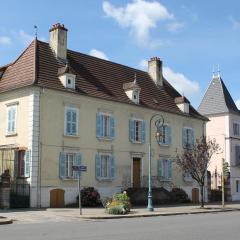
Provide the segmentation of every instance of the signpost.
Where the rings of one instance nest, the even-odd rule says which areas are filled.
[[[78,166],[72,166],[72,170],[77,172],[78,174],[78,183],[79,199],[79,205],[80,215],[82,215],[82,211],[81,200],[81,190],[80,177],[81,173],[80,175],[81,172],[86,172],[87,170],[87,166],[80,165]]]

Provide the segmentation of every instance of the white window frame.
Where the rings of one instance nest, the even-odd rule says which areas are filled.
[[[102,117],[102,126],[103,138],[107,139],[111,138],[111,115],[113,114],[109,114],[107,113],[102,112],[100,113]],[[107,125],[105,129],[106,118],[107,120]]]
[[[66,74],[66,88],[73,89],[75,89],[75,78],[73,76]],[[71,82],[69,85],[68,80],[72,81]]]
[[[111,176],[110,172],[111,160],[112,154],[110,153],[101,153],[99,154],[100,156],[100,162],[101,166],[100,171],[100,176],[101,180],[106,180],[110,179],[110,174]],[[108,157],[107,162],[107,167],[106,165],[107,169],[107,176],[103,176],[102,173],[102,166],[103,168],[102,164],[102,160],[103,162],[102,158],[104,157]]]
[[[142,141],[142,126],[143,120],[141,119],[134,119],[136,118],[133,119],[134,123],[134,134],[135,132],[134,137],[134,142],[139,143],[143,142]],[[136,139],[137,135],[137,128],[136,124],[137,122],[141,123],[140,126],[141,126],[139,130],[138,131],[138,140]]]
[[[79,134],[79,126],[78,128],[79,120],[79,109],[75,107],[65,106],[64,115],[64,135],[67,136],[72,136],[70,137],[78,136]],[[69,111],[75,111],[76,113],[76,132],[75,134],[69,133],[67,131],[67,112]]]
[[[66,178],[69,179],[73,179],[74,177],[74,173],[72,169],[73,163],[74,165],[74,160],[76,156],[76,153],[68,152],[64,153],[66,154]],[[69,159],[70,155],[72,158],[73,159]],[[71,164],[69,164],[70,160],[72,161]]]
[[[238,122],[233,122],[233,126],[232,124],[233,128],[233,135],[236,136],[240,136],[240,123]],[[235,131],[234,125],[237,125],[237,133],[235,133],[234,129]]]
[[[7,118],[6,131],[6,135],[13,135],[17,134],[17,104],[12,104],[14,105],[8,105],[7,108]],[[9,111],[13,110],[11,109],[15,109],[15,113],[14,124],[14,130],[10,129],[10,132],[8,128],[9,122]],[[12,121],[13,123],[13,120]]]

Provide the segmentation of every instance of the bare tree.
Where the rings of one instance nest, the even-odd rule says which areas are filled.
[[[206,139],[207,138],[203,137],[200,139],[196,139],[196,144],[192,146],[188,146],[183,150],[181,154],[177,154],[177,165],[181,168],[183,172],[189,173],[194,180],[199,184],[201,195],[201,207],[204,207],[204,200],[203,196],[204,186],[205,179],[212,155],[219,152],[220,150],[219,144],[217,144],[215,139],[211,140],[210,139],[206,140]]]

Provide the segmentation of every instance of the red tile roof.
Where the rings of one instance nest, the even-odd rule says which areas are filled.
[[[140,70],[131,68],[126,66],[101,59],[74,51],[68,50],[67,55],[68,65],[76,75],[76,89],[75,93],[88,96],[102,98],[108,100],[117,101],[128,104],[137,105],[129,100],[123,89],[123,85],[134,80],[134,75],[137,74],[137,84],[141,89],[139,106],[172,113],[189,116],[206,120],[206,118],[201,115],[192,107],[190,107],[190,113],[187,115],[180,111],[176,105],[174,99],[181,96],[164,78],[164,87],[160,88],[155,85],[148,73]],[[56,58],[48,43],[42,42],[38,40],[34,40],[15,62],[3,70],[2,78],[0,76],[0,93],[10,90],[25,86],[32,85],[64,91],[68,91],[62,84],[58,77],[59,69],[66,65]]]

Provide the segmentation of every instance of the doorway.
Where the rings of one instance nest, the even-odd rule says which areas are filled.
[[[135,157],[133,157],[133,177],[132,179],[133,183],[133,187],[136,188],[140,188],[141,186],[141,158]]]
[[[62,189],[54,189],[50,191],[50,207],[53,208],[63,208],[65,204],[64,201],[64,195],[65,191]]]

